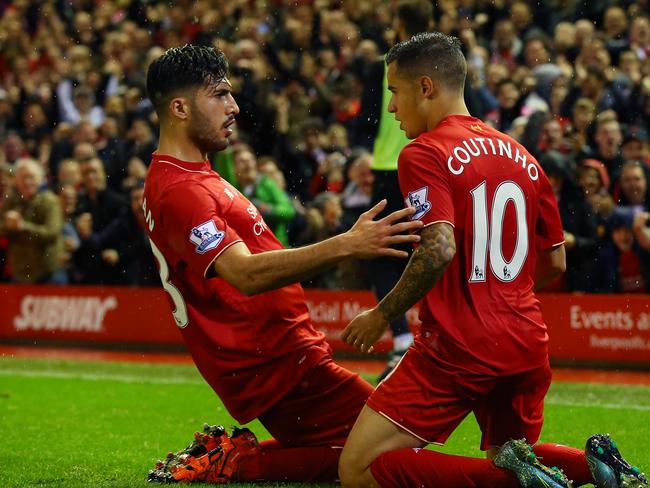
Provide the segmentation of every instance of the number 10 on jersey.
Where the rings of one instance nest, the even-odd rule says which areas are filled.
[[[491,273],[499,280],[505,282],[511,282],[516,278],[524,266],[528,252],[528,227],[526,217],[526,200],[522,189],[515,183],[511,181],[506,181],[499,184],[494,194],[490,209],[487,205],[487,182],[483,182],[470,191],[473,202],[473,240],[472,267],[469,279],[469,283],[486,282],[486,266],[489,259]],[[503,254],[503,235],[504,219],[507,207],[511,201],[514,205],[516,224],[516,242],[514,252],[511,258],[508,262]]]

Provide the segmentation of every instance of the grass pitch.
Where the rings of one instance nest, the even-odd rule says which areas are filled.
[[[0,358],[0,487],[152,487],[144,481],[156,459],[186,446],[195,430],[200,430],[204,422],[231,425],[236,424],[193,366],[30,360]],[[555,383],[547,397],[546,418],[542,439],[581,447],[590,433],[611,432],[626,457],[650,471],[650,388],[576,383]],[[482,455],[478,449],[479,433],[473,419],[467,419],[444,447],[445,452],[474,456]],[[269,437],[260,424],[253,423],[248,426],[262,439]]]

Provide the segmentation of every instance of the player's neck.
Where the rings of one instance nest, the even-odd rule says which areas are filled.
[[[463,115],[470,116],[469,110],[468,110],[463,98],[455,97],[441,97],[443,101],[437,101],[436,104],[435,109],[430,111],[427,123],[428,130],[435,128],[442,120],[449,116],[456,115]]]
[[[193,142],[189,140],[185,134],[165,128],[161,125],[160,134],[160,138],[157,150],[157,153],[167,155],[186,162],[201,162],[207,160],[207,154],[204,154]]]

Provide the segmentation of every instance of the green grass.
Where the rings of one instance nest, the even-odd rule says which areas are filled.
[[[0,487],[150,487],[144,480],[155,460],[169,451],[183,448],[204,422],[231,425],[235,423],[192,366],[29,360],[0,358]],[[571,383],[554,384],[549,394],[542,440],[582,446],[588,435],[597,432],[611,432],[626,456],[650,470],[650,449],[647,444],[650,422],[650,388]],[[477,448],[479,433],[472,419],[467,419],[455,433],[444,448],[445,452],[474,456],[482,455]],[[254,423],[249,426],[261,438],[269,437],[260,424]]]

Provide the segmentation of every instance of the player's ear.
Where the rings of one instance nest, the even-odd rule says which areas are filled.
[[[175,97],[170,100],[169,104],[169,108],[170,114],[174,117],[184,120],[188,119],[189,111],[189,106],[186,98],[182,97]]]
[[[435,98],[438,92],[438,88],[434,81],[431,77],[427,76],[421,76],[419,80],[419,87],[423,97],[426,98]]]

